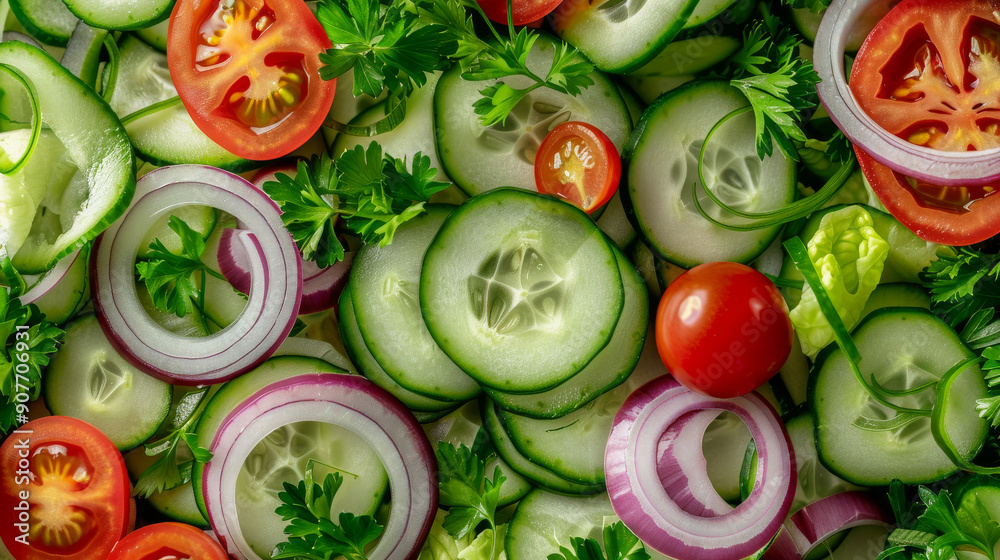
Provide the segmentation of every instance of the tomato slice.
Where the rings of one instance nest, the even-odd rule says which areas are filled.
[[[882,128],[914,144],[945,151],[970,151],[1000,148],[1000,26],[995,17],[995,3],[987,0],[903,0],[883,18],[868,37],[853,64],[850,86],[859,104]],[[935,186],[894,172],[857,149],[861,168],[877,196],[894,216],[924,240],[955,245],[965,245],[982,241],[1000,232],[1000,198],[992,196],[997,186],[961,187]]]
[[[571,121],[558,125],[548,133],[539,147],[534,164],[536,188],[540,193],[554,195],[590,213],[608,202],[618,188],[621,172],[621,162],[619,154],[613,143],[601,130],[587,123]]]
[[[257,160],[273,159],[288,154],[306,142],[319,128],[329,111],[334,97],[335,81],[321,80],[319,54],[332,46],[320,24],[301,0],[177,0],[171,16],[168,37],[168,66],[179,95],[198,127],[218,144],[242,158]]]
[[[229,560],[225,550],[202,530],[186,524],[173,522],[164,522],[143,527],[131,533],[118,543],[107,560]]]
[[[130,488],[123,457],[107,437],[90,424],[70,417],[50,416],[31,421],[7,438],[0,449],[0,464],[4,465],[5,474],[0,482],[0,495],[5,506],[0,513],[0,536],[13,557],[19,560],[89,560],[106,557],[118,541],[128,532],[131,519]]]
[[[512,20],[514,25],[522,25],[534,23],[555,10],[563,0],[512,0],[512,7],[513,15]],[[507,0],[476,0],[490,20],[504,25],[508,24],[507,11]]]

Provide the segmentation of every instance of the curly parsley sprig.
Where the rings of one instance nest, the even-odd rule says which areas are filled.
[[[732,56],[724,74],[731,79],[731,84],[741,90],[750,102],[756,121],[757,154],[762,158],[772,155],[775,143],[786,156],[798,161],[796,142],[802,143],[809,140],[802,129],[803,115],[817,106],[816,85],[820,80],[811,63],[797,56],[801,39],[777,18],[770,14],[765,14],[760,21],[747,29],[741,49]]]
[[[457,63],[463,71],[462,78],[472,81],[498,80],[520,75],[531,80],[526,87],[515,87],[502,81],[480,90],[482,97],[473,106],[484,127],[503,122],[521,99],[536,89],[544,87],[575,96],[592,84],[593,65],[575,49],[563,43],[558,46],[551,66],[543,77],[527,66],[527,58],[540,35],[523,28],[517,32],[509,20],[507,38],[500,34],[475,0],[406,0],[385,6],[378,0],[320,0],[316,16],[335,46],[320,55],[322,79],[331,79],[353,69],[355,96],[365,94],[375,97],[387,92],[385,117],[372,127],[352,127],[338,123],[328,123],[349,134],[372,135],[390,130],[399,124],[405,111],[407,97],[427,80],[427,75]],[[477,36],[470,12],[479,16],[496,41],[487,42]]]
[[[436,170],[430,166],[430,158],[417,152],[408,169],[406,162],[383,153],[381,146],[373,141],[366,150],[362,145],[346,152],[335,161],[326,154],[299,163],[297,174],[294,178],[278,173],[275,181],[266,182],[262,188],[281,208],[283,222],[299,247],[303,257],[325,267],[343,259],[346,252],[334,229],[341,218],[347,228],[367,243],[377,242],[384,246],[390,244],[398,227],[423,212],[424,205],[433,194],[447,187],[448,183],[435,181]]]
[[[145,455],[160,457],[140,475],[133,490],[133,495],[147,498],[153,494],[174,488],[190,481],[195,463],[208,463],[212,458],[212,452],[198,445],[198,437],[194,430],[207,404],[209,388],[206,387],[185,395],[177,405],[170,425],[171,431],[164,437],[154,442],[145,444]],[[185,446],[191,452],[192,460],[180,461],[179,453]]]
[[[640,541],[631,530],[620,521],[604,527],[603,531],[604,551],[596,539],[591,538],[571,537],[569,548],[561,546],[559,554],[550,554],[547,560],[647,560],[651,558]]]

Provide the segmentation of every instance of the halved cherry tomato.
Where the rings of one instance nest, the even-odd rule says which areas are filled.
[[[10,436],[0,448],[0,464],[4,465],[4,475],[0,481],[0,496],[4,505],[0,512],[0,536],[11,554],[18,560],[89,560],[107,557],[116,543],[128,532],[132,518],[130,487],[122,455],[104,434],[90,424],[70,417],[50,416],[31,421]]]
[[[319,128],[331,108],[336,82],[321,80],[319,54],[331,46],[330,39],[302,0],[178,0],[172,12],[168,37],[168,66],[179,95],[198,127],[221,146],[241,157],[256,160],[268,160],[288,154],[306,142]]]
[[[996,2],[985,0],[903,0],[883,18],[868,37],[854,62],[850,84],[856,100],[873,120],[888,131],[915,144],[946,151],[982,150],[1000,147],[1000,26],[995,17]],[[877,196],[895,217],[925,240],[962,246],[982,241],[1000,232],[1000,198],[992,196],[997,186],[963,187],[936,186],[905,177],[857,150],[861,167]]]
[[[229,560],[225,550],[202,530],[186,524],[171,522],[164,522],[143,527],[129,534],[116,545],[107,560],[179,560],[183,559],[200,560]]]
[[[563,199],[589,213],[605,204],[617,190],[621,173],[621,161],[618,151],[610,139],[599,129],[587,123],[574,121],[560,124],[548,133],[539,147],[534,164],[536,188],[540,193],[553,195]]]
[[[562,0],[512,0],[513,25],[525,25],[539,20],[550,13],[558,7]],[[507,12],[507,0],[476,0],[490,20],[506,25],[508,21]]]
[[[728,398],[743,395],[763,385],[782,367],[790,354],[792,342],[792,327],[786,303],[774,284],[764,275],[745,265],[728,262],[713,262],[697,266],[682,274],[668,286],[659,303],[655,324],[655,333],[658,352],[669,372],[680,382],[691,389],[713,397]]]

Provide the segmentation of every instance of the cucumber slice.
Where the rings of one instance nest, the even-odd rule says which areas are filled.
[[[958,467],[941,451],[931,433],[929,417],[919,417],[890,429],[861,429],[857,422],[892,420],[897,414],[875,402],[855,378],[843,353],[832,347],[819,355],[810,389],[810,400],[816,416],[816,445],[820,459],[831,472],[852,483],[867,486],[888,485],[895,477],[907,484],[920,484],[938,480],[957,471]],[[928,311],[909,308],[887,308],[871,314],[858,326],[853,335],[862,359],[859,366],[866,379],[873,375],[879,384],[890,389],[905,389],[936,381],[955,364],[973,356],[952,329]],[[954,383],[948,402],[934,404],[934,392],[930,390],[892,400],[903,406],[925,408],[945,406],[945,427],[963,457],[971,458],[978,454],[987,432],[987,422],[978,416],[974,403],[987,395],[983,374],[974,363],[964,370]]]
[[[390,376],[385,371],[371,354],[357,325],[352,287],[350,282],[342,292],[339,302],[340,322],[340,330],[346,350],[351,360],[365,377],[397,397],[406,406],[416,412],[431,413],[443,411],[447,414],[460,404],[452,401],[443,401],[415,393],[401,386]]]
[[[932,302],[929,293],[920,285],[908,283],[891,283],[878,285],[871,295],[860,315],[859,321],[876,310],[891,307],[909,307],[930,310]]]
[[[168,251],[179,255],[182,250],[181,238],[169,227],[169,217],[175,216],[183,221],[203,238],[208,238],[213,231],[217,220],[217,215],[215,209],[209,206],[195,205],[187,205],[173,209],[169,215],[164,215],[150,228],[140,246],[137,256],[142,257],[148,256],[151,244],[158,238]]]
[[[625,73],[637,69],[651,60],[681,31],[698,4],[698,0],[611,0],[598,3],[574,2],[572,9],[561,10],[568,15],[560,15],[555,22],[556,28],[562,38],[582,51],[597,67],[606,72]]]
[[[517,189],[499,189],[477,196],[454,211],[441,227],[424,257],[420,283],[420,303],[428,330],[447,355],[480,384],[515,393],[537,392],[554,387],[582,369],[608,343],[621,314],[624,294],[616,257],[609,243],[586,213],[555,199]]]
[[[429,334],[423,320],[419,300],[421,269],[424,255],[433,238],[454,207],[432,205],[426,207],[427,212],[399,226],[390,245],[367,244],[356,255],[351,268],[352,295],[357,323],[368,349],[389,376],[406,389],[442,401],[468,401],[480,393],[479,385],[448,358]]]
[[[118,30],[129,30],[143,28],[162,21],[167,18],[174,4],[174,0],[63,0],[67,8],[77,17],[92,26],[105,29]]]
[[[89,298],[88,264],[91,245],[86,245],[77,253],[69,255],[64,259],[74,259],[62,279],[39,299],[34,302],[49,321],[55,324],[60,324],[67,321],[85,304],[85,300]]]
[[[74,77],[43,51],[21,42],[11,41],[0,43],[0,63],[18,68],[35,85],[45,123],[65,146],[67,158],[79,170],[67,184],[50,186],[41,207],[34,214],[30,233],[19,248],[3,243],[13,255],[13,264],[21,273],[39,273],[52,267],[61,258],[95,237],[124,212],[135,190],[135,161],[123,126],[105,102],[91,89]],[[5,175],[0,184],[0,190],[6,190],[11,178]]]
[[[275,511],[282,503],[277,494],[284,491],[283,483],[298,484],[303,480],[309,460],[315,460],[315,480],[322,481],[328,473],[339,472],[343,477],[343,483],[331,504],[331,519],[338,519],[341,512],[349,512],[358,515],[374,515],[388,487],[388,477],[374,449],[359,435],[347,428],[323,422],[296,422],[285,425],[270,433],[253,448],[237,476],[235,493],[239,527],[252,550],[262,558],[268,558],[276,545],[289,537],[283,532],[288,524]]]
[[[69,9],[62,0],[9,0],[10,10],[29,34],[45,44],[62,47],[66,46],[79,20]]]
[[[752,0],[700,0],[685,24],[683,36],[687,36],[690,33],[699,31],[699,27],[705,33],[711,33],[718,34],[721,29],[716,29],[713,23],[721,27],[744,23],[751,15],[757,4]],[[704,29],[711,26],[711,29]]]
[[[165,20],[151,26],[135,30],[133,33],[149,45],[159,51],[165,53],[167,48],[167,38],[169,26],[169,19]]]
[[[269,359],[253,370],[222,385],[206,404],[196,429],[198,436],[197,445],[210,450],[216,434],[227,416],[241,403],[259,390],[273,382],[302,373],[323,373],[327,372],[346,373],[326,361],[318,359],[292,356],[282,356]],[[192,475],[192,481],[199,509],[204,517],[208,517],[201,486],[204,465],[196,463]]]
[[[644,66],[628,74],[629,79],[676,77],[698,74],[708,70],[727,59],[740,48],[742,42],[729,36],[711,35],[703,35],[671,42],[657,56]]]
[[[457,65],[442,75],[437,85],[434,102],[435,128],[438,155],[447,175],[470,196],[498,187],[509,186],[535,191],[534,159],[541,142],[552,128],[565,121],[582,121],[592,124],[604,132],[620,151],[632,127],[628,111],[616,85],[600,73],[591,74],[595,83],[574,98],[547,88],[536,89],[523,98],[504,122],[488,127],[481,126],[472,104],[482,97],[480,90],[491,85],[492,81],[468,81],[461,77],[462,69]],[[527,58],[530,69],[543,74],[549,70],[557,43],[541,35]],[[528,87],[529,83],[525,77],[512,77],[504,81],[514,88]]]
[[[625,295],[622,313],[611,339],[606,347],[581,371],[556,387],[542,393],[520,395],[484,388],[484,392],[505,410],[533,418],[555,418],[571,413],[625,381],[636,367],[643,349],[649,320],[649,299],[641,277],[620,251],[615,250]]]
[[[784,422],[796,457],[797,485],[790,512],[794,512],[805,506],[828,496],[842,492],[862,489],[838,477],[823,466],[817,456],[815,436],[815,421],[811,412],[806,411],[800,413]]]
[[[197,505],[191,483],[189,482],[161,492],[156,492],[144,499],[157,513],[171,520],[196,526],[205,529],[210,528],[209,522],[200,512]],[[155,456],[147,456],[143,446],[124,455],[126,466],[133,482],[137,481],[140,475],[159,458]],[[178,447],[178,460],[186,461],[191,459],[190,454],[184,445]]]
[[[603,492],[606,487],[602,484],[582,484],[567,479],[555,473],[551,470],[534,462],[525,456],[514,446],[502,424],[497,407],[487,399],[481,399],[481,415],[483,419],[483,423],[498,454],[508,465],[522,476],[540,486],[554,491],[568,494],[587,495]]]
[[[749,232],[730,231],[714,225],[703,217],[693,205],[694,183],[698,181],[698,157],[706,137],[714,125],[731,112],[750,104],[741,92],[726,82],[701,81],[689,84],[661,98],[647,110],[622,157],[629,162],[621,192],[627,210],[631,212],[637,230],[651,250],[663,258],[686,268],[710,261],[750,262],[765,251],[780,230],[780,226]],[[705,177],[716,195],[729,205],[748,212],[761,212],[779,208],[792,201],[796,194],[795,165],[779,151],[761,161],[755,149],[755,121],[751,112],[732,119],[721,127],[711,139],[704,160]],[[721,210],[699,187],[699,201],[709,214],[722,221],[737,224],[739,219]]]
[[[123,359],[107,339],[96,317],[88,314],[70,323],[66,328],[65,342],[52,358],[42,381],[43,396],[47,408],[54,414],[74,417],[86,421],[101,430],[119,449],[128,450],[151,438],[167,418],[171,402],[171,386],[140,371]]]
[[[246,171],[260,165],[232,154],[215,143],[198,128],[181,103],[127,123],[126,128],[133,144],[142,159],[159,166],[185,163],[209,165],[236,172]],[[170,76],[165,55],[131,34],[125,34],[120,42],[119,78],[110,101],[111,108],[122,118],[158,102],[174,97],[177,93]]]
[[[603,546],[603,527],[618,520],[606,493],[588,497],[565,496],[538,489],[533,491],[522,500],[509,524],[505,541],[505,551],[509,560],[535,560],[559,554],[560,548],[570,549],[572,537],[596,539]]]
[[[99,73],[101,55],[104,48],[104,42],[108,35],[108,30],[92,27],[81,21],[77,25],[66,48],[60,60],[60,64],[90,87],[97,91],[97,80]]]

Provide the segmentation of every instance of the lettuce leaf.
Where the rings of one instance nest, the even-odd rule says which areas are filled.
[[[490,552],[493,545],[493,530],[487,529],[477,534],[470,533],[459,539],[455,539],[442,525],[448,512],[439,508],[429,534],[418,557],[418,560],[506,560],[504,548],[504,540],[507,524],[498,525],[497,530],[496,549],[491,559]]]
[[[817,231],[807,243],[809,256],[820,276],[821,280],[846,327],[851,330],[858,322],[868,299],[880,280],[889,251],[889,244],[876,232],[870,212],[859,206],[851,206],[824,215]],[[807,285],[803,290],[799,303],[791,311],[790,316],[804,353],[814,359],[818,352],[834,340],[833,330],[821,312],[815,295]]]

